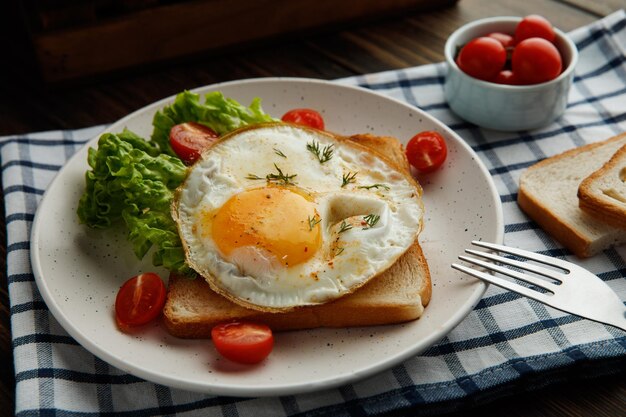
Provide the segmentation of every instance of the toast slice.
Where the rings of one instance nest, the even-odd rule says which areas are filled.
[[[617,228],[587,213],[579,208],[578,193],[579,186],[584,179],[602,167],[618,149],[626,144],[626,133],[604,141],[579,147],[543,160],[527,169],[520,178],[518,197],[518,203],[522,210],[548,233],[577,256],[583,258],[592,256],[612,246],[626,242],[626,231]]]
[[[246,308],[234,303],[212,291],[204,279],[190,279],[172,274],[169,279],[166,303],[163,312],[165,326],[172,335],[183,338],[208,338],[212,327],[218,323],[231,320],[242,319],[263,322],[276,331],[303,329],[322,327],[344,327],[378,325],[405,322],[419,318],[430,300],[432,292],[431,278],[426,259],[417,240],[391,267],[351,294],[325,304],[298,308],[285,313],[268,313]],[[402,146],[397,139],[364,134],[352,136],[350,138],[381,153],[398,166],[408,170],[409,166]]]
[[[579,207],[586,212],[599,219],[622,229],[626,229],[626,145],[624,145],[599,169],[583,180],[578,189]]]
[[[183,338],[209,338],[211,329],[215,324],[230,320],[245,319],[264,323],[276,331],[314,328],[321,327],[345,327],[388,324],[408,321],[416,319],[421,315],[431,296],[431,285],[428,267],[420,246],[416,243],[388,270],[351,294],[322,305],[304,307],[284,313],[269,313],[245,308],[212,291],[207,283],[201,278],[192,279],[171,275],[169,279],[167,300],[164,310],[164,324],[172,335]]]

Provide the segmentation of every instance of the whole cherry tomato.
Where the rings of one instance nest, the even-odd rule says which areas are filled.
[[[268,356],[273,348],[274,340],[272,332],[270,328],[264,324],[241,321],[225,323],[216,325],[211,332],[211,336],[214,344],[218,352],[226,358],[235,362],[247,364],[255,364],[260,362]]]
[[[562,61],[560,53],[552,43],[542,38],[529,38],[516,45],[511,58],[512,69],[521,84],[535,84],[545,82],[554,79],[561,73],[562,67]]]
[[[202,151],[208,147],[216,141],[219,135],[211,129],[201,124],[193,122],[188,122],[173,126],[170,131],[170,145],[174,151],[185,164],[190,165],[194,163],[200,156]]]
[[[538,15],[529,15],[522,19],[516,27],[514,36],[516,45],[517,44],[528,38],[537,37],[545,39],[550,42],[554,41],[556,35],[552,25],[546,18]]]
[[[144,273],[133,277],[125,282],[120,288],[116,297],[115,306],[116,321],[119,327],[123,330],[128,330],[133,327],[145,324],[155,319],[161,312],[165,303],[166,293],[166,289],[164,283],[158,275],[154,273]]]
[[[519,82],[516,75],[510,70],[502,70],[496,77],[493,81],[493,82],[501,84],[513,85],[517,85],[520,83]]]
[[[406,149],[407,158],[410,164],[422,173],[429,173],[439,168],[443,163],[447,156],[447,148],[445,140],[438,132],[430,131],[426,131],[416,134],[408,143]]]
[[[486,36],[493,38],[497,40],[506,48],[514,46],[514,39],[511,35],[499,32],[494,32],[489,34]]]
[[[491,80],[503,69],[506,61],[506,50],[500,41],[490,37],[480,37],[472,40],[462,47],[457,58],[457,64],[462,71],[471,76],[483,80]]]
[[[325,126],[324,120],[320,113],[314,110],[305,108],[300,108],[291,110],[284,114],[281,119],[283,121],[306,126],[322,130],[324,130]]]

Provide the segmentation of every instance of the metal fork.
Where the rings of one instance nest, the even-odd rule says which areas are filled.
[[[470,256],[458,256],[461,260],[533,285],[548,292],[543,292],[524,286],[506,279],[459,264],[452,264],[453,268],[485,281],[535,300],[565,312],[595,321],[613,326],[626,331],[626,307],[614,291],[596,275],[575,264],[559,259],[523,250],[481,241],[473,241],[472,244],[478,246],[561,269],[563,273],[537,265],[488,252],[466,249],[466,253],[492,261],[488,262]],[[552,279],[557,282],[550,282],[542,278],[517,271],[497,264],[508,265]]]

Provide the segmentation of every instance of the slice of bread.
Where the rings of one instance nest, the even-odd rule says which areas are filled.
[[[314,328],[321,327],[343,327],[377,325],[405,322],[419,318],[430,300],[432,288],[428,264],[417,240],[390,268],[353,293],[331,302],[322,305],[302,307],[283,313],[270,313],[249,309],[236,304],[212,291],[203,278],[189,279],[172,274],[169,279],[167,299],[163,312],[165,326],[172,335],[184,338],[208,338],[212,327],[217,323],[239,319],[258,321],[266,324],[276,331]],[[402,146],[397,139],[366,134],[353,136],[349,138],[383,154],[398,166],[408,170],[409,166]]]
[[[579,186],[584,179],[602,167],[618,149],[626,144],[626,133],[604,141],[579,147],[543,160],[527,169],[520,178],[518,197],[518,203],[523,211],[558,241],[576,255],[583,258],[592,256],[612,246],[626,242],[626,231],[614,227],[580,209],[577,195]]]
[[[167,300],[164,310],[164,323],[169,332],[175,336],[185,338],[208,338],[212,327],[217,323],[239,319],[258,321],[266,324],[275,331],[327,327],[343,327],[390,324],[414,320],[421,316],[431,297],[431,285],[428,267],[420,246],[416,243],[388,270],[351,294],[329,303],[316,306],[304,307],[284,313],[269,313],[245,308],[234,303],[212,291],[204,280],[200,278],[192,279],[171,275],[169,279]]]
[[[579,207],[586,212],[599,219],[622,229],[626,229],[626,145],[624,145],[599,169],[583,180],[578,189]]]

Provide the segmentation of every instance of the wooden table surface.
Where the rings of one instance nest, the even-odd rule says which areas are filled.
[[[454,29],[467,22],[488,16],[542,14],[565,32],[587,24],[625,6],[624,0],[461,0],[455,5],[426,12],[408,12],[397,16],[327,28],[229,49],[182,61],[151,66],[69,85],[46,86],[39,82],[33,68],[22,57],[29,49],[17,38],[14,20],[0,21],[0,42],[3,52],[0,68],[0,136],[52,129],[72,129],[111,122],[156,100],[189,88],[235,79],[269,76],[290,76],[329,79],[427,64],[442,61],[444,40]],[[586,380],[584,367],[572,373],[569,381],[527,392],[517,387],[517,394],[485,404],[485,398],[469,398],[463,403],[470,411],[445,414],[455,416],[622,416],[626,415],[626,360],[613,363],[617,374]],[[0,416],[12,416],[14,408],[14,383],[6,274],[6,265],[1,266],[0,285]],[[521,381],[526,388],[542,387],[541,378]],[[6,255],[5,225],[1,224],[1,252]]]

